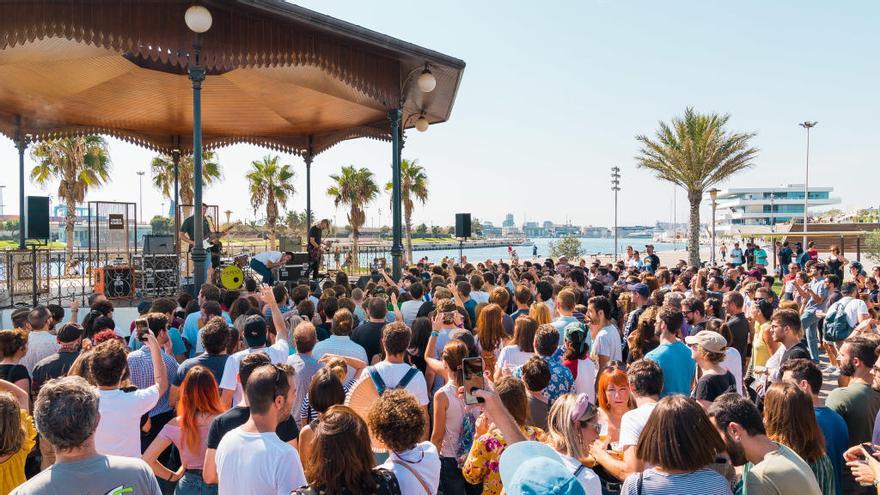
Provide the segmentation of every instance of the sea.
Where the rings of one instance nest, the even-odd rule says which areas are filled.
[[[650,238],[631,238],[627,239],[618,239],[618,253],[624,253],[627,246],[631,246],[642,254],[646,244],[653,244],[656,251],[667,251],[679,249],[683,249],[687,246],[684,241],[677,243],[662,243],[652,242]],[[614,253],[614,238],[578,238],[586,258],[596,255],[609,255]],[[537,257],[542,258],[548,257],[550,253],[550,243],[561,241],[557,238],[529,238],[535,246],[512,246],[521,260],[533,259],[534,247],[537,247]],[[488,259],[494,260],[510,258],[507,246],[499,247],[475,248],[466,248],[461,251],[470,261],[484,261]],[[416,260],[427,256],[429,261],[434,262],[440,261],[445,257],[456,258],[460,255],[458,249],[439,249],[435,250],[414,251],[413,256]]]

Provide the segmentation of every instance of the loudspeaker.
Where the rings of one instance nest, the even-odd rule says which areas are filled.
[[[471,213],[456,213],[455,237],[460,238],[467,238],[471,237]]]
[[[164,254],[174,254],[174,236],[169,234],[149,234],[144,236],[143,254],[151,255]]]
[[[26,235],[27,239],[44,240],[49,240],[49,198],[40,196],[27,196],[27,209],[25,214],[26,230]]]
[[[95,269],[96,280],[95,281],[95,293],[102,293],[109,299],[132,298],[135,296],[135,279],[134,270],[126,266],[107,266],[107,267]]]
[[[293,252],[293,258],[287,263],[293,265],[308,265],[310,261],[308,252]]]
[[[295,282],[304,277],[308,277],[308,264],[290,264],[279,267],[278,272],[278,280],[284,282]]]

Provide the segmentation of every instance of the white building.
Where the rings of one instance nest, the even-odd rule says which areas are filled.
[[[716,227],[719,232],[731,233],[740,232],[771,231],[773,226],[803,219],[804,211],[804,185],[793,184],[784,186],[749,188],[738,188],[719,191],[717,196]],[[808,214],[815,214],[816,209],[840,203],[840,198],[831,197],[832,187],[809,187]]]

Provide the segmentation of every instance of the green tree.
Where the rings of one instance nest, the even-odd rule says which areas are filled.
[[[289,164],[279,164],[279,155],[265,155],[261,161],[252,161],[250,170],[246,175],[249,186],[250,201],[255,213],[258,208],[265,205],[266,209],[266,220],[269,228],[271,248],[275,250],[276,236],[276,229],[279,212],[279,207],[285,207],[288,199],[295,191],[292,182],[294,178],[294,172]]]
[[[412,215],[415,201],[419,201],[423,206],[428,198],[428,179],[423,167],[418,164],[418,160],[411,160],[403,159],[401,162],[401,199],[403,206],[403,213],[405,226],[404,231],[406,243],[407,259],[412,259]],[[392,192],[393,188],[392,182],[388,182],[385,187],[386,191]]]
[[[683,117],[672,118],[671,123],[660,122],[654,138],[639,134],[636,139],[642,146],[636,158],[639,167],[654,171],[658,178],[680,186],[686,190],[690,208],[688,244],[689,261],[692,266],[699,266],[700,205],[705,191],[738,172],[751,166],[759,150],[748,145],[756,133],[730,133],[725,128],[730,115],[700,114],[688,106]]]
[[[174,229],[174,224],[171,218],[166,216],[157,215],[152,218],[150,222],[152,233],[157,235],[162,234],[169,234],[173,233]]]
[[[420,236],[420,237],[424,237],[427,235],[428,231],[428,227],[426,224],[422,223],[422,224],[418,225],[415,230],[416,234]]]
[[[356,273],[359,269],[358,250],[359,229],[364,225],[366,218],[364,207],[375,199],[379,192],[373,173],[367,168],[357,168],[353,165],[343,166],[339,174],[331,174],[331,179],[336,183],[327,189],[327,195],[332,198],[336,207],[347,206],[349,210],[347,217],[352,233],[352,250],[353,268]]]
[[[305,234],[309,228],[307,214],[305,211],[300,212],[294,211],[286,211],[283,221],[284,225],[292,232]]]
[[[550,257],[557,258],[564,256],[572,261],[576,260],[584,255],[585,251],[582,247],[580,239],[577,236],[569,235],[561,238],[556,242],[551,242],[548,244],[550,251]]]
[[[172,157],[167,155],[158,155],[151,160],[151,170],[153,186],[161,192],[164,196],[173,202],[174,196],[174,167]],[[178,165],[178,183],[180,204],[187,205],[194,205],[194,168],[193,155],[187,154],[180,157]],[[206,188],[222,178],[222,172],[215,152],[207,150],[202,153],[202,167],[203,187]],[[190,207],[182,215],[187,216],[192,212]],[[219,219],[213,219],[215,224],[219,225]]]
[[[482,236],[483,232],[482,231],[482,224],[480,220],[476,217],[472,217],[471,225],[472,235],[475,236]],[[454,228],[453,231],[454,233]]]
[[[867,258],[870,259],[876,263],[880,263],[880,230],[874,230],[866,234],[863,250]]]
[[[32,156],[38,163],[31,172],[32,181],[44,186],[52,179],[59,179],[58,198],[64,201],[66,206],[65,226],[66,238],[66,250],[69,255],[73,252],[74,230],[76,215],[76,204],[83,202],[87,193],[90,188],[99,188],[109,179],[111,167],[108,145],[104,138],[94,135],[55,139],[40,142],[32,149]],[[72,256],[67,257],[73,262]]]
[[[438,238],[444,235],[442,232],[442,228],[438,226],[432,226],[431,229],[431,233],[432,237]]]

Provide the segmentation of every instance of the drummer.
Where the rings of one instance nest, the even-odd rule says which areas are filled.
[[[250,267],[262,277],[262,282],[271,286],[275,284],[275,279],[273,275],[272,270],[288,263],[293,257],[293,253],[288,251],[287,252],[273,251],[265,251],[252,256],[250,260]]]

